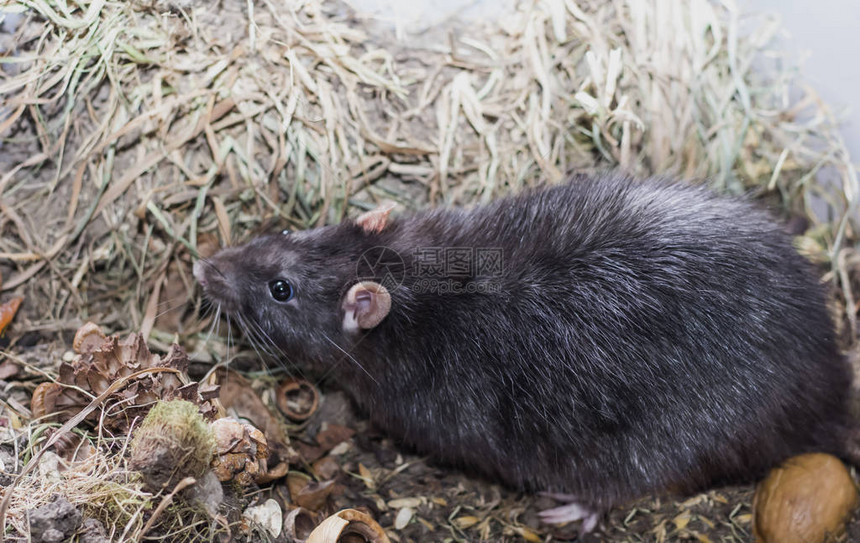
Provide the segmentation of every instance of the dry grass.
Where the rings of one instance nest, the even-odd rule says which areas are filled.
[[[794,64],[770,44],[778,23],[743,16],[728,3],[600,0],[527,2],[497,23],[452,31],[445,39],[409,46],[357,18],[338,3],[223,0],[220,13],[200,1],[18,0],[1,9],[24,17],[8,50],[0,53],[0,265],[6,277],[1,289],[27,294],[14,334],[70,332],[89,318],[115,331],[142,330],[156,346],[178,336],[201,360],[224,355],[216,340],[200,342],[210,322],[199,320],[189,264],[198,251],[244,238],[271,218],[299,229],[334,222],[387,198],[409,207],[479,203],[532,184],[561,181],[567,171],[621,168],[642,175],[666,173],[707,181],[726,193],[749,192],[811,222],[797,244],[824,267],[847,346],[856,343],[860,255],[856,252],[858,180],[829,108],[801,80]],[[94,482],[121,460],[102,457],[79,479],[65,477],[66,494],[111,499],[128,519],[145,499],[133,485],[118,499]],[[13,499],[9,515],[13,529],[22,530],[22,512],[50,494],[34,479]]]
[[[61,496],[80,509],[84,517],[98,520],[105,528],[110,541],[161,541],[166,533],[171,534],[170,542],[195,541],[207,539],[206,534],[215,533],[219,529],[204,512],[184,504],[175,505],[166,509],[151,523],[152,512],[163,497],[144,491],[138,473],[128,470],[123,450],[127,445],[125,437],[119,439],[94,438],[80,446],[79,450],[90,449],[92,453],[79,456],[80,460],[70,461],[50,452],[41,455],[36,469],[19,480],[12,495],[6,519],[6,541],[28,541],[30,512],[37,508],[52,503],[57,496]],[[29,428],[28,442],[35,448],[44,445],[45,425],[34,423]],[[21,459],[28,461],[33,451],[25,451]],[[3,436],[3,444],[8,445],[7,436]]]

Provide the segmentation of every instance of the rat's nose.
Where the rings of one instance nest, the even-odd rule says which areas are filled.
[[[205,275],[204,266],[203,262],[200,259],[194,262],[192,271],[195,278],[201,286],[205,287],[207,283]]]

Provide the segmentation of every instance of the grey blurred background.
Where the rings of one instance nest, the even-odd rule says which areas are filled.
[[[755,12],[767,11],[779,14],[787,33],[782,39],[785,49],[801,57],[806,56],[802,66],[802,73],[809,82],[845,121],[842,130],[854,165],[860,164],[860,2],[853,0],[746,0],[739,3],[740,8]]]

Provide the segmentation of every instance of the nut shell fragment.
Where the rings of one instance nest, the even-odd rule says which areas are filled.
[[[296,507],[288,512],[284,518],[284,532],[290,538],[298,543],[304,542],[313,530],[315,525],[315,515],[309,511],[301,507]]]
[[[88,322],[76,331],[73,341],[73,348],[76,353],[81,354],[92,352],[101,347],[107,339],[99,326],[92,322]]]
[[[62,420],[66,420],[75,414],[82,407],[80,393],[61,384],[52,382],[44,382],[37,386],[32,395],[30,408],[34,418],[58,418]]]
[[[319,392],[314,385],[304,379],[292,377],[282,382],[277,391],[277,403],[278,407],[286,416],[292,420],[300,422],[308,419],[317,411],[319,404]]]
[[[345,543],[355,541],[363,541],[367,543],[391,543],[381,526],[370,515],[354,509],[345,509],[325,519],[309,536],[305,543]]]
[[[765,480],[758,484],[753,502],[754,516],[753,532],[757,543],[824,543],[834,541],[844,530],[844,522],[857,503],[857,490],[848,471],[840,460],[830,455],[816,453],[802,455],[789,459],[782,465],[772,470]]]
[[[284,526],[283,516],[280,506],[276,500],[272,499],[268,499],[262,504],[247,508],[243,513],[243,517],[251,521],[265,529],[274,539],[280,536]]]

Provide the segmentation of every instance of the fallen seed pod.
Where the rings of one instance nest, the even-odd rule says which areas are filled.
[[[852,478],[842,462],[831,455],[816,453],[802,455],[791,458],[771,472],[757,487],[753,502],[754,520],[753,532],[757,543],[828,543],[835,540],[844,530],[844,522],[857,503],[857,492]]]
[[[30,408],[35,417],[63,423],[68,420],[89,404],[93,396],[102,395],[119,380],[125,384],[108,395],[102,403],[106,408],[103,418],[100,411],[92,411],[85,420],[92,424],[103,424],[105,428],[116,433],[127,433],[132,420],[144,417],[157,401],[180,399],[195,403],[203,416],[210,420],[218,416],[218,387],[189,381],[187,374],[188,358],[184,350],[174,343],[165,355],[152,354],[140,334],[132,334],[121,340],[117,335],[106,337],[95,323],[87,323],[77,331],[73,343],[76,354],[71,360],[60,365],[58,383],[41,383],[34,392]]]
[[[305,543],[391,543],[389,539],[379,524],[371,517],[365,513],[354,509],[345,509],[325,519],[309,536]]]
[[[247,486],[265,476],[267,472],[268,447],[266,438],[261,431],[249,424],[235,419],[227,417],[212,422],[210,426],[215,438],[215,455],[212,461],[212,470],[221,482],[234,481],[243,486]]]
[[[286,416],[292,420],[300,422],[306,420],[310,417],[317,411],[319,404],[319,392],[308,380],[292,377],[283,381],[278,389],[276,398],[278,407],[282,412]]]

